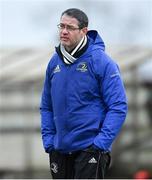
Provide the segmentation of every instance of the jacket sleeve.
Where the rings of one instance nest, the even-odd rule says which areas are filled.
[[[56,132],[54,123],[53,118],[53,113],[51,100],[51,96],[50,92],[51,90],[50,75],[49,64],[46,71],[46,76],[45,78],[44,85],[42,93],[40,108],[41,122],[41,131],[43,143],[44,148],[47,153],[49,153],[53,148],[53,142],[54,136]]]
[[[127,103],[125,91],[123,83],[121,77],[119,69],[116,63],[111,60],[107,55],[102,56],[103,63],[99,65],[98,63],[98,69],[100,66],[99,75],[100,89],[101,95],[105,104],[106,110],[106,115],[100,131],[99,133],[94,140],[94,144],[99,148],[105,151],[107,151],[111,150],[111,148],[112,144],[120,130],[123,124],[126,117],[127,111]]]

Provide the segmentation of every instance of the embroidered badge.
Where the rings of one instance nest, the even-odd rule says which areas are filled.
[[[78,64],[76,70],[83,72],[86,72],[88,70],[87,67],[87,63],[86,62],[82,62]]]
[[[59,172],[58,171],[58,165],[57,164],[53,162],[52,164],[51,162],[51,170],[55,173]]]
[[[61,71],[60,66],[58,64],[54,69],[53,73],[56,73]]]

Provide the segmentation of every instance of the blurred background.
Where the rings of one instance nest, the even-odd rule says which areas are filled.
[[[58,45],[58,30],[56,25],[59,23],[61,13],[66,9],[74,7],[79,8],[86,12],[90,20],[89,29],[97,29],[106,44],[106,52],[117,62],[120,67],[127,93],[129,108],[128,116],[122,130],[114,144],[112,154],[112,164],[106,178],[136,178],[141,175],[149,176],[152,175],[152,1],[150,0],[53,0],[0,0],[0,178],[50,178],[48,156],[43,150],[40,131],[40,123],[39,106],[42,89],[46,66],[54,50],[54,47]]]

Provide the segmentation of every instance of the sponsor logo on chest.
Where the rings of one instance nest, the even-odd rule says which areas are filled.
[[[58,65],[54,68],[53,73],[55,73],[62,71],[61,70],[59,65]]]
[[[83,62],[79,63],[76,67],[76,71],[83,72],[84,72],[88,71],[88,67],[86,62]],[[55,69],[54,67],[53,73],[61,72],[61,69],[59,65],[56,65]]]

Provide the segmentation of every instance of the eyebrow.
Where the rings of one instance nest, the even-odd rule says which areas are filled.
[[[73,26],[77,25],[78,27],[78,24],[68,24],[64,23],[60,23],[58,24],[69,26]]]

